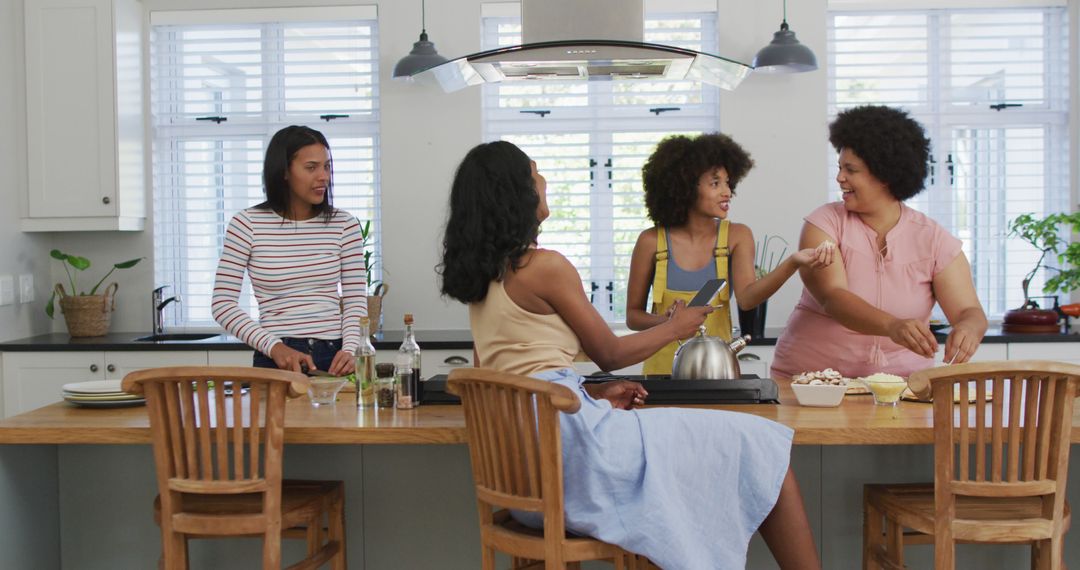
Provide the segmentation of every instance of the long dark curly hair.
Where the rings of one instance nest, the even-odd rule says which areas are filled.
[[[269,143],[265,154],[263,172],[263,188],[266,200],[255,207],[269,209],[282,214],[288,214],[290,202],[290,188],[286,177],[291,163],[300,149],[313,144],[319,144],[326,148],[332,164],[324,201],[314,207],[315,214],[323,216],[323,221],[329,223],[333,216],[332,196],[333,176],[332,166],[333,162],[328,141],[322,133],[309,127],[293,125],[281,129],[274,134]]]
[[[450,211],[444,235],[442,260],[437,269],[442,278],[441,293],[464,303],[480,302],[485,298],[491,281],[503,278],[508,270],[520,267],[521,258],[536,241],[539,231],[537,212],[539,202],[528,156],[511,142],[499,141],[478,145],[468,152],[456,171],[450,194]]]
[[[829,141],[839,153],[844,148],[849,149],[865,163],[871,174],[886,185],[889,192],[899,201],[904,201],[918,194],[924,189],[928,166],[930,142],[921,125],[902,110],[883,106],[859,106],[840,112],[829,128]]]
[[[727,171],[730,187],[733,194],[738,183],[753,166],[754,162],[746,151],[730,137],[719,133],[691,137],[676,135],[663,139],[643,166],[643,182],[645,202],[649,217],[656,225],[666,227],[677,227],[686,223],[690,211],[697,201],[699,181],[702,175],[716,168],[722,167]]]

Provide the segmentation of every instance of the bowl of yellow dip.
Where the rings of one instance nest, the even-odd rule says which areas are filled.
[[[883,373],[877,373],[860,379],[863,384],[866,385],[873,395],[875,404],[891,406],[896,405],[907,384],[904,378],[895,375]]]

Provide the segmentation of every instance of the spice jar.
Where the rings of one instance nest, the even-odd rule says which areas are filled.
[[[376,403],[379,408],[389,409],[395,407],[395,401],[396,393],[394,372],[395,366],[391,363],[378,363],[375,367],[376,376],[375,383],[375,395]]]

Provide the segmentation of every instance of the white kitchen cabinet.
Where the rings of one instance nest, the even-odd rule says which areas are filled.
[[[459,349],[455,350],[443,349],[428,349],[421,351],[421,374],[424,379],[440,374],[447,374],[455,368],[468,367],[473,366],[473,349]],[[380,362],[393,362],[393,356],[389,359],[377,356],[376,360]],[[391,351],[379,351],[380,354]],[[397,351],[392,351],[395,357]]]
[[[740,370],[742,374],[754,374],[761,378],[770,378],[770,373],[771,361],[775,352],[775,346],[747,346],[736,355],[739,362]]]
[[[5,416],[14,415],[62,400],[62,386],[67,383],[96,380],[121,379],[131,371],[153,367],[187,365],[207,365],[207,355],[206,351],[131,351],[111,352],[82,351],[78,352],[8,352],[3,354],[2,371],[3,412]]]
[[[28,185],[21,215],[22,231],[143,230],[145,219],[144,140],[142,90],[142,8],[136,0],[24,0],[26,82]]]
[[[1057,343],[1008,343],[1008,359],[1013,360],[1043,360],[1062,361],[1080,365],[1080,343],[1072,342],[1059,342]]]
[[[253,363],[253,350],[250,349],[246,350],[212,350],[207,352],[207,365],[212,366],[251,367]]]

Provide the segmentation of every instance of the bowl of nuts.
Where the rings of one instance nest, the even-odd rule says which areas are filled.
[[[814,407],[835,407],[841,403],[848,388],[848,379],[843,377],[840,373],[830,368],[821,371],[805,372],[792,377],[792,389],[800,405]]]

